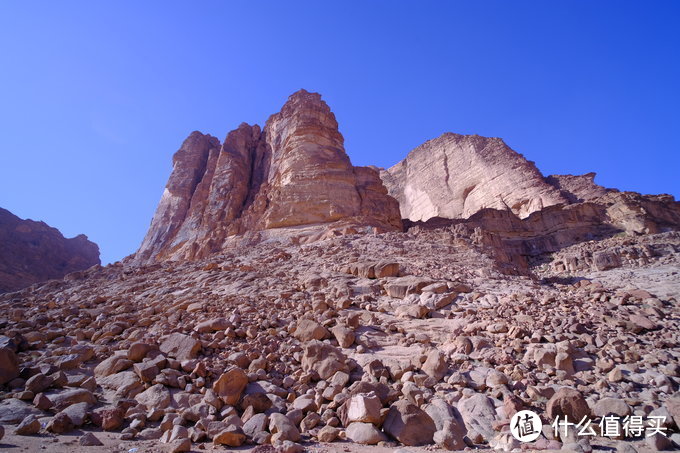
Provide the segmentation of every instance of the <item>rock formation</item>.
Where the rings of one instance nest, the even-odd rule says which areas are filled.
[[[405,159],[387,170],[381,171],[381,176],[390,194],[399,201],[402,218],[414,221],[423,221],[433,217],[454,218],[467,218],[482,209],[489,208],[511,211],[522,218],[547,206],[569,203],[567,199],[556,187],[546,182],[534,164],[507,146],[501,139],[447,133],[435,139],[430,140],[411,151]]]
[[[173,170],[148,232],[136,256],[139,263],[167,259],[195,259],[220,251],[230,236],[255,231],[315,225],[328,229],[337,228],[375,227],[379,231],[400,230],[401,222],[397,202],[388,195],[376,171],[370,168],[352,166],[343,146],[343,139],[334,116],[320,95],[301,90],[290,97],[279,113],[270,116],[264,128],[243,124],[228,134],[223,144],[211,136],[193,132],[173,158]]]
[[[4,209],[0,208],[0,292],[13,291],[49,279],[60,278],[71,272],[83,270],[100,263],[98,246],[88,240],[85,235],[79,235],[70,239],[64,238],[60,232],[44,223],[31,220],[23,220]]]
[[[582,175],[551,175],[545,178],[546,182],[561,191],[562,195],[571,203],[587,201],[591,201],[610,192],[617,190],[613,189],[607,189],[595,183],[594,180],[596,174],[593,172]]]
[[[135,257],[0,296],[0,439],[22,450],[73,451],[73,442],[58,442],[60,434],[83,432],[78,443],[114,449],[160,449],[176,452],[214,448],[256,446],[252,451],[370,451],[374,444],[388,447],[426,445],[448,450],[657,451],[680,445],[680,205],[669,195],[649,196],[603,188],[594,183],[594,174],[542,176],[534,166],[497,139],[447,134],[420,147],[403,162],[383,173],[387,186],[402,202],[403,226],[397,205],[373,169],[350,165],[333,115],[317,94],[298,92],[262,128],[243,124],[223,141],[194,131],[174,156],[174,168],[144,243]],[[510,433],[513,416],[523,408],[537,412],[544,423],[536,441],[523,447]],[[641,432],[628,432],[615,420],[616,434],[606,434],[607,417],[638,416]],[[597,435],[578,436],[573,428],[585,415]],[[555,432],[549,427],[560,416],[568,416],[571,428]],[[665,434],[647,435],[655,416]]]

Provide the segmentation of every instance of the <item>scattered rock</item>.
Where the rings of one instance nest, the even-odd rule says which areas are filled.
[[[79,444],[82,446],[103,446],[104,444],[92,433],[88,432],[83,435],[79,438]]]

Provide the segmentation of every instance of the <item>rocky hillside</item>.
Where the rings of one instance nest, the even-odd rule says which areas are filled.
[[[79,235],[70,239],[64,238],[60,232],[44,223],[31,220],[23,220],[4,209],[0,208],[0,292],[13,291],[40,282],[50,279],[61,278],[68,273],[86,269],[92,266],[100,264],[98,246],[88,240],[85,235]]]
[[[195,259],[222,251],[230,237],[244,233],[277,228],[319,225],[321,231],[327,232],[333,229],[349,231],[356,227],[375,227],[379,231],[400,230],[402,226],[397,202],[388,195],[376,171],[367,167],[353,167],[345,151],[335,117],[320,95],[301,90],[290,97],[279,113],[271,116],[263,128],[243,124],[228,134],[222,145],[216,138],[197,132],[192,133],[173,158],[173,170],[148,232],[136,256],[139,263],[167,259]]]
[[[533,165],[497,139],[446,134],[419,147],[403,162],[382,173],[350,164],[333,114],[319,95],[300,91],[261,127],[242,124],[223,141],[194,131],[174,156],[174,167],[149,230],[137,254],[111,266],[93,268],[0,296],[0,440],[27,451],[87,452],[95,446],[107,451],[198,451],[226,447],[261,452],[418,452],[469,449],[646,452],[680,447],[680,205],[669,195],[653,196],[607,189],[594,184],[594,174],[544,177]],[[543,423],[535,441],[523,444],[511,434],[511,417],[524,408],[535,412]],[[550,424],[567,416],[571,422],[589,419],[595,435],[582,437],[573,426],[555,431]],[[625,417],[639,421],[642,430],[621,434]],[[659,420],[660,432],[651,432],[652,421]]]

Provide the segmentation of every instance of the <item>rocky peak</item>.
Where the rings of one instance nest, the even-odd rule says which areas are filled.
[[[208,135],[193,132],[175,155],[173,170],[148,232],[136,256],[138,263],[169,259],[192,259],[204,257],[222,250],[229,238],[249,232],[314,225],[320,229],[349,228],[371,226],[383,231],[402,229],[397,201],[387,195],[377,171],[366,167],[353,167],[347,155],[335,116],[319,94],[302,90],[291,95],[280,111],[269,118],[264,128],[243,124],[227,135],[223,144]]]
[[[58,230],[42,222],[21,219],[7,210],[0,208],[0,293],[19,289],[44,280],[60,278],[69,273],[86,269],[92,266],[100,264],[98,246],[82,234],[70,239],[65,238]]]
[[[430,140],[411,151],[404,160],[387,170],[381,171],[381,176],[390,194],[399,201],[402,217],[414,221],[422,221],[433,217],[466,218],[485,208],[509,210],[522,218],[544,207],[569,202],[558,189],[545,182],[544,177],[532,162],[510,148],[500,138],[489,138],[476,135],[463,135],[446,133],[436,139]]]

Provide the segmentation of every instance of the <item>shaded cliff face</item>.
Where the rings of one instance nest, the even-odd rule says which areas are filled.
[[[196,259],[221,251],[229,237],[247,232],[314,225],[324,229],[340,223],[344,228],[371,226],[380,231],[401,230],[401,219],[397,201],[388,195],[376,170],[364,167],[354,167],[347,156],[335,117],[320,95],[302,90],[292,95],[280,111],[270,117],[264,128],[243,124],[228,134],[223,144],[213,137],[196,132],[192,133],[173,158],[173,170],[148,232],[136,256],[137,262],[150,262],[168,259]]]
[[[414,221],[424,221],[433,217],[456,218],[466,218],[483,209],[488,208],[511,211],[522,218],[544,207],[569,202],[558,189],[546,182],[534,164],[507,146],[501,139],[447,133],[412,150],[405,159],[387,170],[381,171],[381,176],[390,194],[399,201],[402,217]]]
[[[65,238],[58,230],[49,226],[43,222],[21,219],[7,210],[0,208],[0,292],[14,291],[39,282],[51,279],[60,278],[69,273],[86,269],[92,266],[100,264],[99,249],[95,243],[89,241],[85,235],[80,235],[70,239]]]

